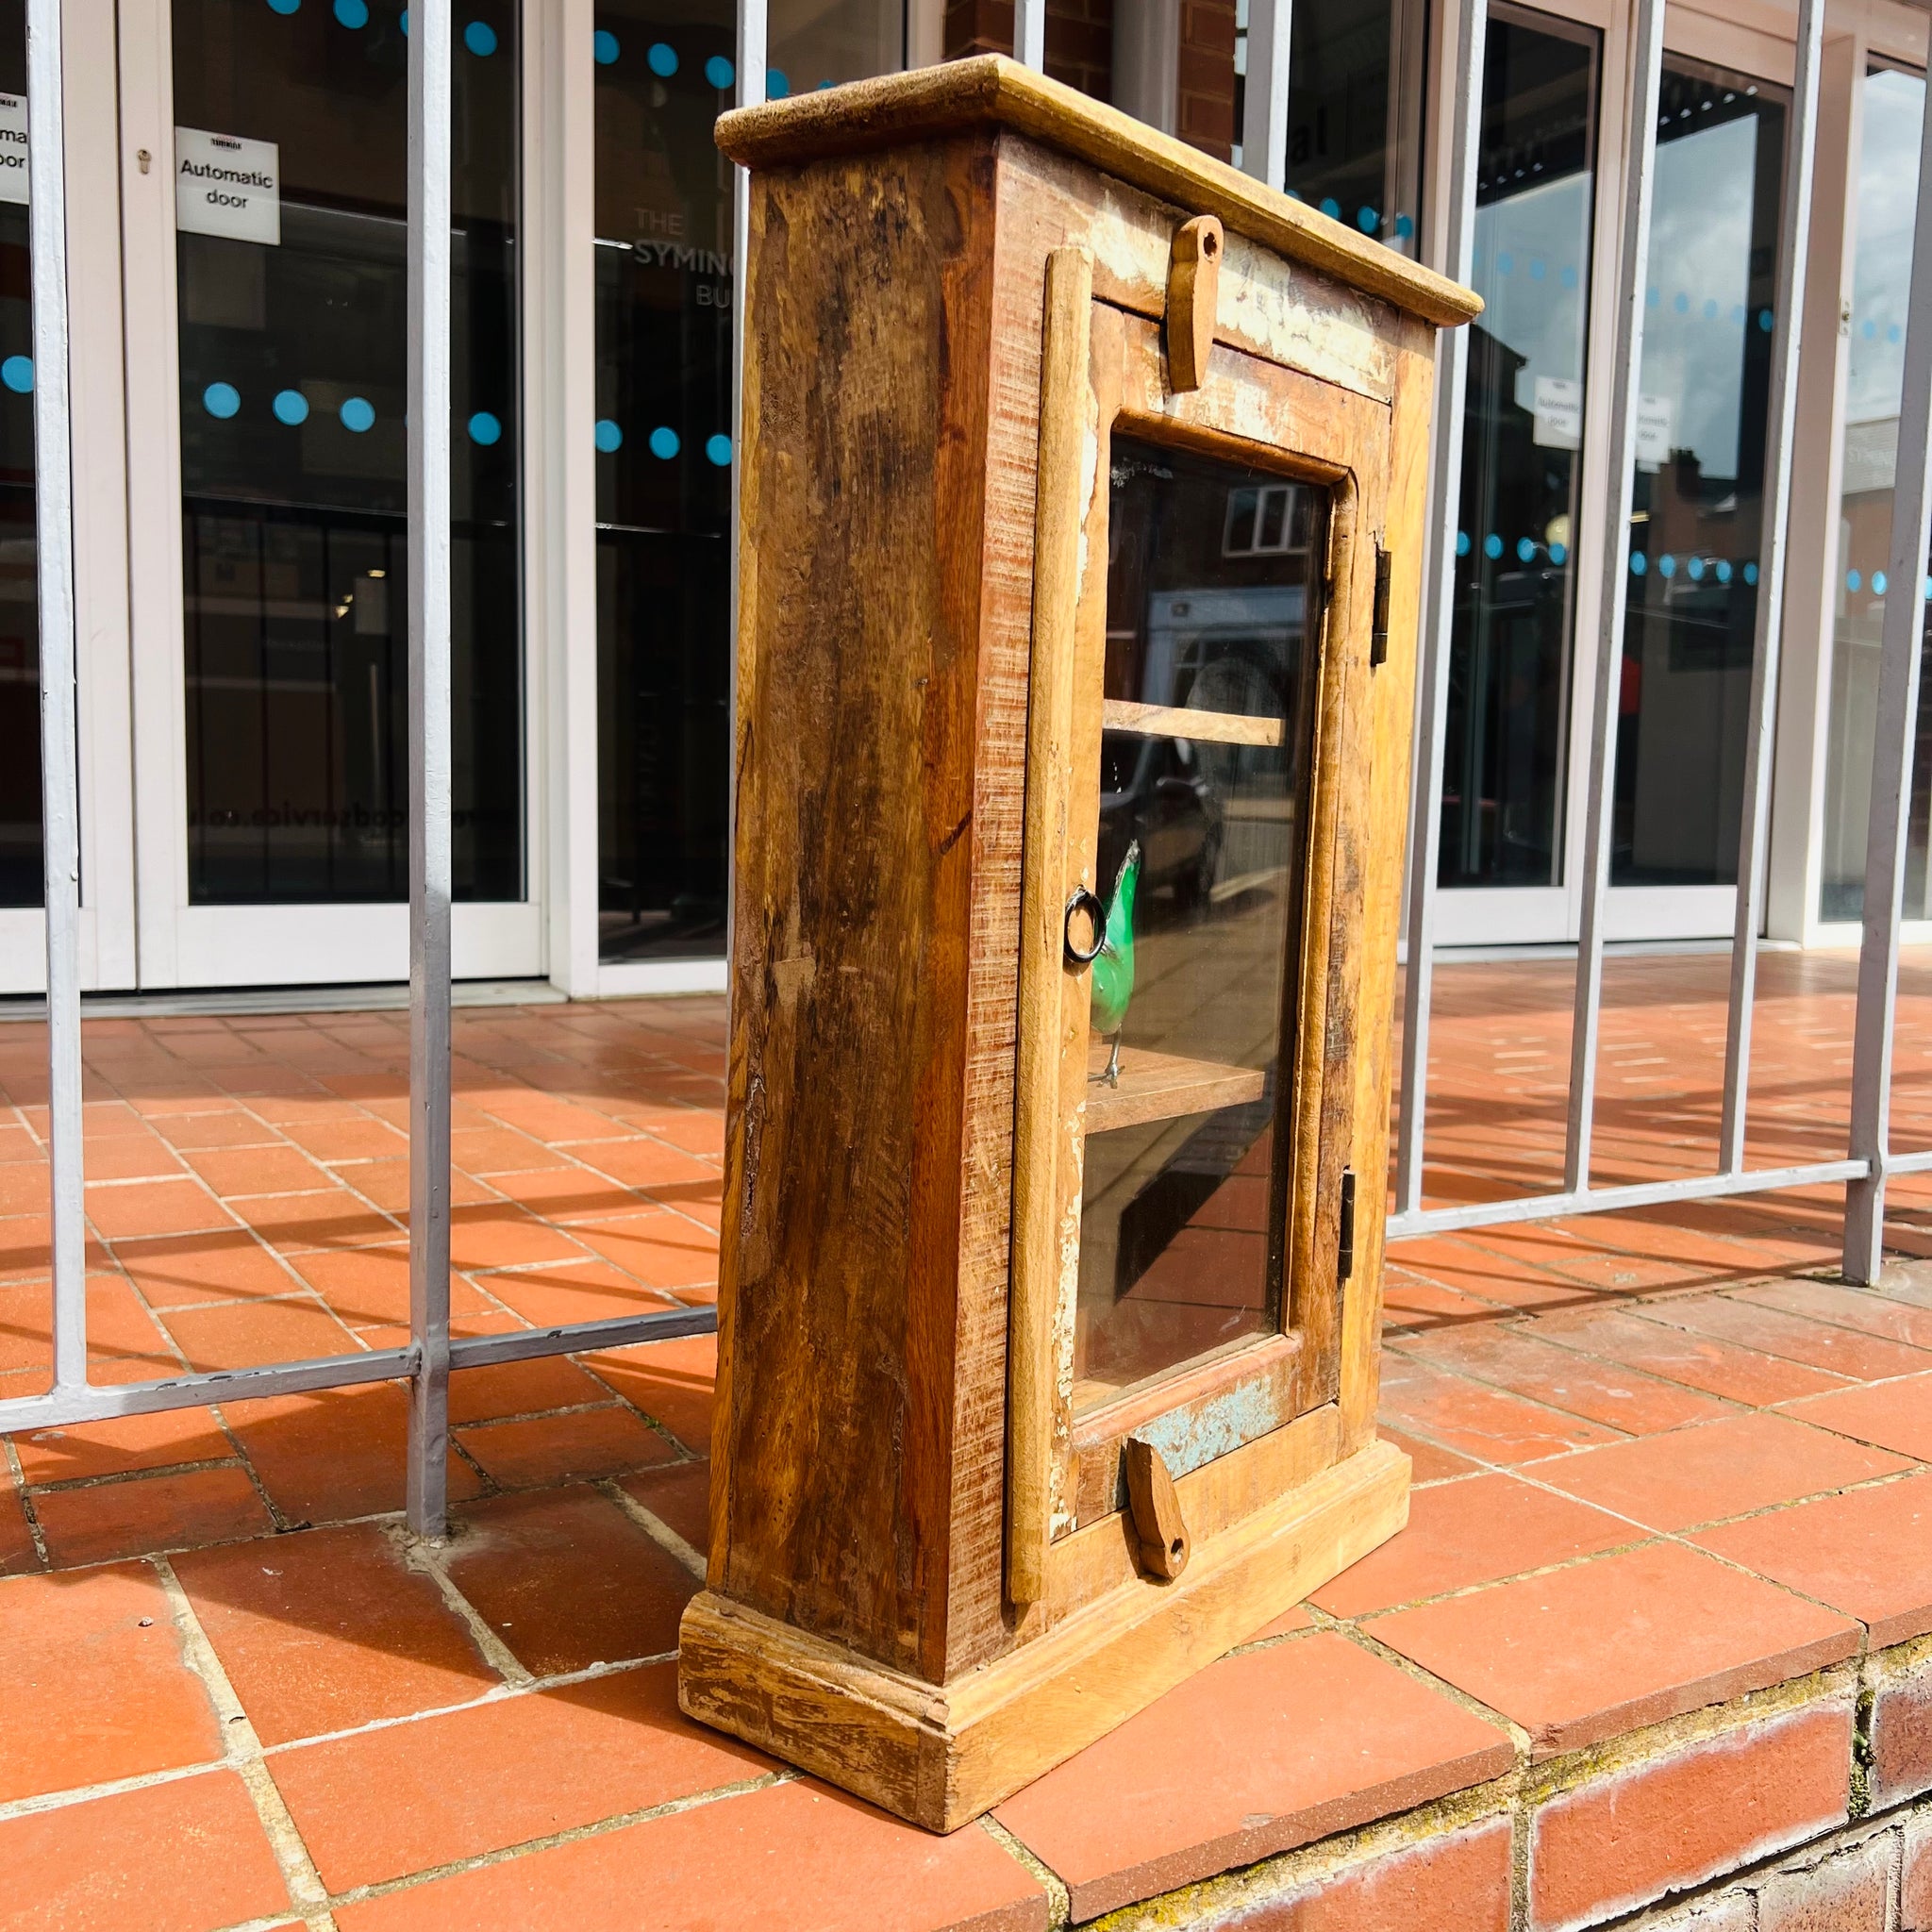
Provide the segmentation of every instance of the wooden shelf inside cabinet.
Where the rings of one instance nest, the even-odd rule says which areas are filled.
[[[1108,699],[1103,706],[1103,728],[1148,736],[1182,738],[1195,741],[1267,747],[1281,745],[1284,726],[1278,718]]]
[[[1109,1046],[1102,1041],[1090,1049],[1086,1126],[1089,1134],[1211,1111],[1261,1099],[1266,1080],[1260,1071],[1132,1048],[1123,1049],[1117,1085],[1109,1085],[1097,1077],[1108,1063]]]

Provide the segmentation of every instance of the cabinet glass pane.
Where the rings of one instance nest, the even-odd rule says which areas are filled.
[[[1285,1138],[1277,1126],[1282,1046],[1292,1041],[1310,730],[1311,675],[1327,522],[1324,491],[1237,464],[1116,436],[1112,444],[1106,670],[1095,875],[1108,910],[1106,945],[1094,964],[1074,1368],[1076,1408],[1278,1323],[1287,1169]]]

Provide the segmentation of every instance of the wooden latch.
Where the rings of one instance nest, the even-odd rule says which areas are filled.
[[[1224,246],[1223,225],[1216,217],[1203,216],[1188,220],[1175,232],[1172,246],[1165,323],[1170,389],[1175,393],[1197,391],[1205,377],[1213,339],[1218,299],[1218,276]]]
[[[1179,1576],[1189,1561],[1191,1543],[1174,1482],[1160,1455],[1153,1445],[1138,1438],[1129,1438],[1124,1445],[1123,1459],[1133,1523],[1140,1544],[1140,1557],[1144,1570],[1168,1581]]]
[[[1370,655],[1370,666],[1379,665],[1386,660],[1388,653],[1391,586],[1391,553],[1378,541],[1376,547]]]

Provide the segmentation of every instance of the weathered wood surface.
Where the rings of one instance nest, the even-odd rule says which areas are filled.
[[[1184,738],[1196,741],[1273,747],[1281,744],[1282,727],[1278,719],[1110,699],[1104,702],[1103,722],[1106,728],[1152,736]]]
[[[1460,325],[1482,311],[1480,300],[1470,291],[1150,125],[1000,56],[986,55],[728,112],[716,125],[716,141],[730,158],[757,170],[919,142],[991,124],[1014,129],[1196,214],[1215,214],[1229,230],[1438,325]]]
[[[1131,1438],[1123,1445],[1122,1457],[1131,1516],[1143,1572],[1165,1581],[1175,1580],[1185,1572],[1191,1552],[1191,1541],[1173,1478],[1158,1448],[1139,1438]]]
[[[1214,339],[1224,236],[1221,223],[1209,214],[1183,221],[1173,239],[1164,323],[1169,387],[1177,392],[1197,390],[1205,379]]]

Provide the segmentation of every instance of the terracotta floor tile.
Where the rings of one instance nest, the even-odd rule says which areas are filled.
[[[406,1566],[393,1543],[376,1527],[358,1525],[310,1531],[178,1557],[174,1566],[263,1743],[275,1744],[475,1699],[501,1681],[480,1657],[463,1622],[444,1602],[432,1579]]]
[[[1867,1626],[1873,1648],[1897,1643],[1932,1630],[1932,1471],[1845,1494],[1828,1496],[1702,1533],[1695,1540],[1705,1547],[1857,1618]]]
[[[181,1179],[90,1184],[86,1190],[88,1216],[98,1235],[107,1240],[229,1227],[234,1224],[230,1216],[200,1182],[185,1177]]]
[[[490,1117],[545,1143],[557,1144],[627,1137],[632,1130],[608,1115],[532,1089],[519,1088],[469,1095],[474,1105]]]
[[[537,1268],[491,1273],[478,1278],[487,1292],[537,1326],[591,1322],[678,1307],[674,1298],[645,1287],[612,1264],[597,1257],[581,1256],[571,1260],[551,1263]]]
[[[1725,1341],[1643,1318],[1636,1312],[1597,1309],[1542,1317],[1535,1324],[1539,1333],[1571,1346],[1742,1404],[1764,1405],[1846,1386],[1843,1377]]]
[[[214,1148],[192,1151],[187,1157],[189,1164],[218,1195],[227,1197],[311,1191],[327,1185],[328,1177],[306,1154],[286,1142],[273,1145]]]
[[[45,1211],[0,1218],[0,1283],[49,1273],[48,1219]]]
[[[155,1240],[121,1241],[114,1242],[113,1255],[151,1308],[169,1308],[205,1302],[289,1294],[300,1286],[286,1267],[245,1228],[230,1228],[219,1231]]]
[[[475,1175],[494,1175],[524,1173],[538,1169],[572,1171],[572,1163],[542,1140],[501,1126],[492,1125],[452,1132],[452,1163],[458,1170]]]
[[[669,1186],[688,1184],[717,1185],[719,1170],[655,1139],[641,1136],[619,1141],[601,1141],[575,1147],[571,1151],[579,1158],[625,1186],[656,1191]]]
[[[711,1464],[705,1460],[643,1472],[625,1478],[622,1485],[640,1504],[703,1556],[708,1553],[708,1507]]]
[[[450,1379],[451,1422],[461,1424],[499,1420],[604,1402],[607,1392],[602,1383],[575,1362],[559,1356],[457,1371]]]
[[[582,1669],[590,1665],[667,1654],[675,1647],[677,1620],[699,1583],[607,1496],[591,1489],[573,1489],[498,1498],[473,1506],[460,1514],[461,1534],[449,1549],[446,1566],[461,1591],[527,1669],[542,1676]]]
[[[1412,1483],[1419,1486],[1474,1473],[1481,1465],[1439,1446],[1409,1435],[1378,1420],[1376,1433],[1379,1438],[1390,1442],[1410,1456],[1412,1464]]]
[[[206,1407],[117,1418],[104,1423],[48,1427],[13,1438],[28,1483],[46,1484],[188,1463],[234,1458],[235,1447]]]
[[[1881,1292],[1842,1284],[1799,1278],[1760,1283],[1737,1291],[1737,1298],[1812,1320],[1827,1323],[1925,1349],[1932,1349],[1932,1310],[1887,1297]]]
[[[1883,1383],[1855,1386],[1789,1404],[1784,1412],[1818,1426],[1924,1461],[1932,1461],[1932,1373]]]
[[[1645,1318],[1731,1341],[1863,1382],[1932,1370],[1932,1352],[1724,1295],[1667,1298],[1645,1307]]]
[[[162,1137],[179,1150],[280,1143],[278,1132],[243,1108],[230,1106],[206,1111],[174,1114],[158,1119],[156,1125]]]
[[[227,1403],[223,1410],[277,1509],[291,1523],[321,1523],[403,1509],[405,1501],[408,1395],[399,1384],[376,1383],[261,1401]],[[482,1485],[474,1469],[452,1450],[447,1460],[448,1494],[455,1503],[479,1494]]]
[[[1507,1735],[1446,1696],[1339,1635],[1325,1632],[1217,1661],[999,1807],[997,1817],[1070,1886],[1074,1919],[1084,1919],[1234,1865],[1244,1864],[1499,1774],[1514,1759]]]
[[[365,1113],[334,1110],[325,1115],[288,1123],[282,1131],[319,1162],[341,1162],[405,1156],[407,1149],[407,1137],[389,1124]]]
[[[510,1202],[496,1202],[453,1208],[451,1218],[452,1264],[459,1270],[474,1271],[580,1258],[585,1251],[571,1238]]]
[[[1419,1491],[1412,1494],[1408,1526],[1314,1594],[1311,1601],[1337,1617],[1353,1617],[1541,1568],[1640,1540],[1643,1533],[1612,1515],[1557,1497],[1506,1474],[1485,1474]]]
[[[650,1286],[673,1289],[715,1283],[718,1266],[718,1246],[715,1235],[681,1215],[657,1209],[622,1218],[573,1224],[572,1235],[627,1273]]]
[[[371,1208],[344,1187],[339,1186],[305,1193],[248,1197],[232,1203],[233,1212],[278,1251],[355,1246],[397,1239],[398,1221]]]
[[[665,1664],[593,1679],[558,1691],[514,1697],[275,1756],[274,1774],[327,1887],[336,1891],[390,1879],[759,1776],[777,1767],[759,1753],[683,1719],[676,1707],[675,1666]]]
[[[1607,1427],[1393,1355],[1384,1357],[1381,1407],[1400,1427],[1420,1433],[1486,1462],[1517,1465],[1590,1444],[1623,1439]]]
[[[1394,1333],[1424,1333],[1470,1322],[1494,1321],[1501,1311],[1493,1305],[1415,1274],[1391,1262],[1384,1268],[1384,1329]]]
[[[1585,1417],[1630,1434],[1650,1434],[1729,1413],[1722,1403],[1676,1384],[1555,1345],[1540,1338],[1534,1324],[1519,1327],[1484,1324],[1403,1339],[1403,1354],[1439,1369],[1460,1374],[1561,1410]]]
[[[41,1567],[39,1554],[34,1544],[24,1504],[10,1467],[4,1457],[0,1456],[0,1577],[22,1573],[38,1571]]]
[[[35,1496],[35,1511],[52,1565],[64,1568],[232,1540],[267,1532],[274,1524],[248,1474],[238,1463],[162,1474],[143,1475],[87,1488],[42,1491]]]
[[[83,1172],[89,1181],[177,1178],[184,1174],[183,1163],[166,1141],[144,1125],[138,1125],[134,1131],[88,1135],[83,1148]]]
[[[677,1453],[664,1438],[626,1407],[615,1407],[471,1426],[460,1431],[461,1447],[495,1482],[508,1489],[536,1488],[566,1481],[605,1477],[672,1460]]]
[[[624,1214],[648,1205],[634,1190],[576,1164],[558,1165],[519,1171],[492,1173],[485,1177],[489,1188],[544,1217],[568,1224],[583,1218]]]
[[[0,1803],[214,1760],[223,1753],[219,1724],[200,1680],[188,1669],[165,1592],[147,1565],[126,1565],[67,1575],[27,1575],[0,1580]]]
[[[1375,1619],[1370,1626],[1376,1638],[1524,1726],[1540,1756],[1582,1749],[1609,1736],[1819,1668],[1856,1652],[1861,1633],[1848,1621],[1674,1543],[1655,1543]]]
[[[410,1197],[410,1163],[404,1158],[359,1161],[328,1169],[332,1177],[383,1212],[407,1222]],[[493,1190],[458,1171],[452,1174],[450,1198],[457,1207],[484,1205],[497,1198]]]
[[[333,1313],[350,1329],[378,1324],[408,1324],[409,1307],[408,1250],[406,1243],[336,1250],[310,1250],[292,1253],[288,1261],[295,1275],[317,1291]],[[461,1275],[451,1276],[451,1309],[455,1318],[482,1311],[491,1305]]]
[[[356,1341],[327,1311],[305,1296],[284,1301],[256,1301],[226,1306],[183,1308],[165,1315],[162,1322],[194,1369],[203,1371],[358,1353]]]
[[[643,1344],[585,1357],[585,1363],[620,1394],[698,1454],[708,1454],[717,1356],[716,1336],[698,1336]]]
[[[285,1912],[291,1898],[248,1793],[235,1774],[221,1771],[0,1821],[0,1932],[201,1932]]]
[[[1043,1932],[1047,1920],[1045,1894],[1024,1867],[976,1824],[943,1838],[921,1831],[826,1788],[802,1781],[782,1784],[447,1877],[336,1911],[340,1932],[585,1932],[591,1927],[650,1926],[657,1932],[691,1932],[727,1924],[737,1932],[933,1932],[959,1925],[974,1932]]]

